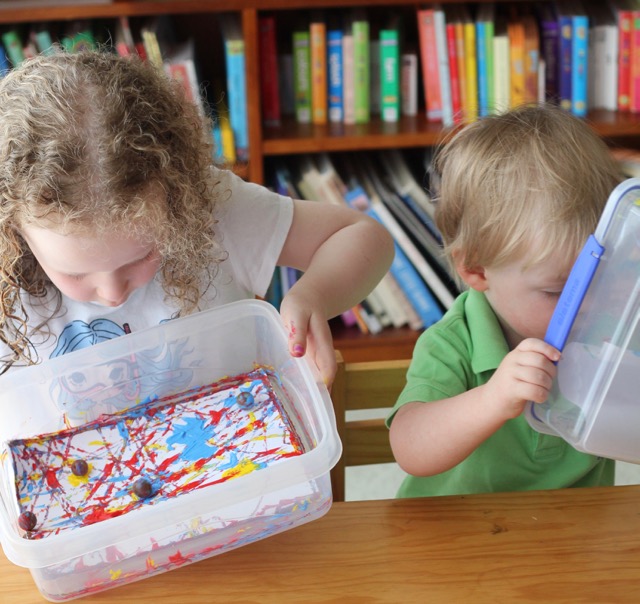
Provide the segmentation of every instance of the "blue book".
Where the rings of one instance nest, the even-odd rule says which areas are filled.
[[[0,78],[4,77],[11,68],[11,66],[7,58],[5,48],[0,44]]]
[[[236,14],[233,18],[222,20],[222,30],[224,41],[226,73],[229,120],[234,137],[236,152],[236,160],[248,162],[249,149],[248,134],[245,53],[244,39],[241,32]]]
[[[479,7],[476,23],[476,51],[478,82],[478,110],[481,117],[488,115],[493,111],[493,54],[494,20],[494,8],[492,4],[485,4]]]
[[[558,78],[558,95],[560,106],[564,109],[570,111],[572,102],[572,50],[573,44],[572,40],[573,34],[572,18],[570,14],[564,12],[558,15],[558,21],[560,33],[559,43]]]
[[[585,117],[587,113],[588,59],[588,39],[589,23],[587,15],[573,15],[572,20],[572,41],[571,64],[571,110],[574,115],[581,117]]]
[[[327,52],[328,68],[328,116],[330,122],[342,123],[344,115],[343,106],[343,53],[342,49],[343,43],[343,33],[341,29],[332,29],[327,32],[327,44],[328,48]]]

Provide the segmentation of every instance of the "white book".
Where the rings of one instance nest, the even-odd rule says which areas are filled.
[[[388,313],[387,309],[378,293],[377,289],[373,289],[366,298],[366,303],[377,318],[381,326],[384,328],[392,325],[392,321]]]
[[[411,329],[418,330],[423,328],[424,324],[413,306],[396,280],[393,276],[389,274],[391,278],[388,284],[389,288],[393,294],[407,318],[407,323]]]
[[[501,29],[495,33],[493,40],[493,53],[494,57],[493,70],[493,106],[491,110],[492,113],[502,113],[508,110],[510,106],[510,50],[509,39],[505,30]]]
[[[448,47],[446,33],[445,13],[441,6],[437,6],[434,12],[435,33],[439,75],[440,83],[440,91],[442,107],[442,122],[445,127],[452,126],[454,122],[453,117],[453,113],[450,72],[449,66]]]
[[[350,31],[345,31],[343,38],[343,120],[345,124],[355,124],[355,103],[354,86],[355,82],[354,59],[354,37]]]
[[[399,298],[399,294],[406,298],[396,282],[392,274],[389,271],[381,280],[373,291],[375,292],[385,308],[393,326],[397,328],[409,323],[409,317],[404,307],[402,302]]]

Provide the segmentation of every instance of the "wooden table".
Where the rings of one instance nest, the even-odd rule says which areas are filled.
[[[640,486],[634,486],[418,499],[336,503],[323,518],[239,549],[176,570],[79,600],[84,603],[107,602],[146,604],[217,603],[316,603],[341,602],[364,604],[382,602],[405,603],[516,603],[555,604],[579,602],[593,604],[640,602]],[[1,604],[43,602],[27,570],[13,565],[0,553],[0,600]]]

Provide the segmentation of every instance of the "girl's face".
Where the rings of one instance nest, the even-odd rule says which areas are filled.
[[[160,265],[160,257],[155,244],[132,237],[105,234],[96,240],[87,235],[61,234],[53,230],[32,226],[21,228],[22,234],[40,265],[55,286],[66,296],[80,302],[93,302],[106,306],[115,307],[124,303],[134,290],[143,286],[153,279]]]

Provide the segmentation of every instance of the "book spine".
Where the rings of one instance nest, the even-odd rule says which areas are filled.
[[[489,114],[489,75],[488,71],[489,67],[487,52],[487,40],[486,23],[479,20],[476,24],[476,35],[478,83],[478,115],[482,117]]]
[[[311,68],[310,45],[310,32],[306,30],[293,31],[293,56],[294,78],[294,90],[295,112],[297,123],[311,123]]]
[[[462,117],[461,82],[459,75],[458,46],[456,38],[456,27],[455,23],[446,23],[446,33],[447,49],[449,68],[449,77],[451,92],[451,102],[453,118],[453,122],[460,122]]]
[[[281,118],[278,73],[278,62],[276,32],[276,22],[273,14],[259,17],[258,36],[260,71],[260,84],[262,107],[262,119],[264,124],[268,126],[279,125]]]
[[[508,31],[510,50],[510,106],[515,107],[525,102],[525,87],[524,64],[525,59],[524,40],[524,30],[521,22],[517,17],[508,23]]]
[[[354,71],[354,101],[355,123],[368,123],[370,120],[370,73],[369,40],[369,22],[366,20],[355,20],[353,23],[353,55],[354,59],[353,63]]]
[[[571,111],[572,95],[571,87],[572,81],[571,73],[572,67],[572,41],[573,33],[571,16],[565,15],[559,15],[559,28],[560,32],[559,45],[559,69],[558,92],[560,105],[563,109]]]
[[[493,85],[493,97],[492,112],[500,113],[508,110],[510,103],[510,68],[509,41],[505,33],[504,35],[496,35],[493,39],[494,70]]]
[[[544,61],[545,67],[545,96],[547,100],[557,101],[559,92],[559,25],[558,20],[549,16],[540,20],[541,55]]]
[[[399,54],[399,37],[398,30],[380,30],[380,70],[381,92],[381,112],[382,120],[386,122],[398,122],[400,113],[400,77]]]
[[[457,65],[457,73],[459,93],[459,101],[460,107],[458,115],[454,114],[454,121],[465,121],[466,117],[465,111],[468,104],[467,95],[467,83],[465,71],[466,65],[464,31],[464,25],[462,21],[457,21],[454,26],[455,50]]]
[[[229,120],[234,137],[237,161],[247,162],[249,147],[248,138],[247,111],[244,39],[227,39],[225,45],[226,51],[227,89],[229,104]]]
[[[470,21],[464,23],[465,68],[464,74],[467,90],[465,108],[464,106],[465,119],[468,123],[476,120],[478,116],[478,79],[477,58],[476,27],[474,23]]]
[[[343,34],[343,111],[345,124],[355,124],[355,119],[354,73],[354,38],[350,31]]]
[[[311,70],[311,101],[312,123],[321,125],[327,123],[327,57],[326,34],[326,25],[324,21],[314,21],[310,23],[310,48]]]
[[[632,10],[632,17],[631,39],[630,60],[630,87],[629,110],[634,113],[640,113],[640,10]]]
[[[422,69],[423,83],[427,120],[431,122],[442,122],[443,113],[440,86],[439,68],[436,41],[434,13],[434,9],[421,9],[417,11],[420,54]]]
[[[2,40],[8,57],[13,67],[17,67],[23,62],[25,58],[23,50],[23,45],[20,36],[16,30],[10,30],[2,34]]]
[[[381,57],[380,52],[380,40],[376,39],[370,38],[369,43],[369,111],[370,115],[381,115],[381,88],[382,84],[381,80],[380,61]]]
[[[572,18],[572,47],[571,54],[572,58],[571,71],[571,110],[574,115],[581,117],[585,117],[587,113],[588,66],[588,17],[585,15],[577,15]]]
[[[328,31],[327,35],[328,71],[328,118],[330,122],[341,123],[344,117],[343,108],[343,34],[341,29],[333,29]]]
[[[440,81],[440,90],[442,106],[442,122],[445,127],[453,126],[452,85],[450,75],[449,55],[444,11],[441,8],[434,11],[434,17],[438,63],[438,69]]]
[[[620,10],[618,14],[619,49],[618,54],[618,89],[617,106],[619,111],[629,111],[630,107],[631,83],[631,55],[632,33],[632,12],[629,10]]]
[[[0,78],[4,77],[11,69],[11,66],[6,56],[6,52],[3,46],[0,43]]]
[[[401,57],[401,111],[403,116],[416,116],[418,112],[418,56],[414,53],[404,53]]]

